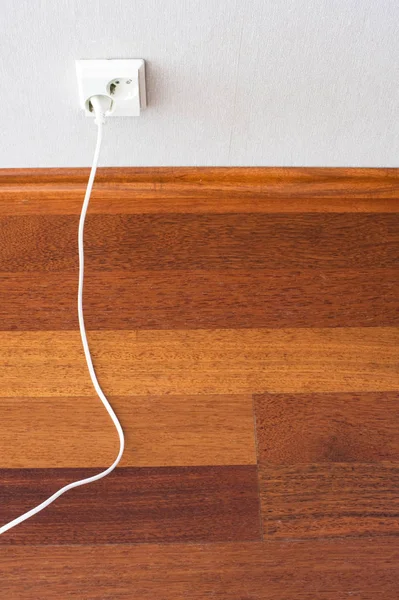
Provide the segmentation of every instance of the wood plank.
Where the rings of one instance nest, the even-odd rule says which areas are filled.
[[[202,194],[189,189],[157,189],[156,185],[135,187],[111,184],[100,188],[96,183],[91,197],[90,214],[167,214],[171,212],[179,214],[269,213],[398,213],[399,193],[394,187],[391,192],[388,186],[382,193],[387,197],[369,196],[340,197],[336,196],[299,198],[293,197],[261,197],[254,191],[252,196],[247,192],[236,194],[219,190],[203,190]],[[0,215],[27,215],[50,214],[59,215],[72,214],[76,215],[80,214],[85,191],[84,185],[75,186],[70,184],[41,187],[34,184],[22,187],[14,186],[0,187]]]
[[[209,396],[149,396],[111,397],[110,400],[122,424],[125,435],[125,450],[121,466],[174,466],[256,464],[252,399],[251,395]],[[112,463],[117,455],[119,444],[113,424],[97,397],[3,398],[0,403],[1,424],[0,451],[0,468],[103,467]]]
[[[302,463],[345,462],[377,463],[381,461],[399,461],[399,392],[369,393],[271,394],[255,395],[255,406],[259,460],[262,464],[295,465]]]
[[[153,213],[168,212],[201,213],[240,212],[394,212],[398,211],[399,189],[398,175],[395,169],[342,169],[252,168],[102,168],[98,170],[93,193],[92,211],[103,213]],[[0,214],[79,214],[88,176],[88,169],[1,169],[0,174]]]
[[[376,464],[352,463],[331,463],[283,465],[261,465],[259,470],[261,499],[264,523],[264,535],[268,537],[295,539],[361,536],[399,535],[399,463],[380,462]]]
[[[89,215],[85,236],[87,271],[134,270],[184,270],[335,269],[347,269],[394,268],[399,262],[399,214],[229,214]],[[5,216],[0,218],[2,241],[0,248],[0,272],[51,271],[66,271],[77,269],[77,215]]]
[[[138,600],[205,600],[211,598],[219,600],[345,600],[349,598],[353,600],[396,600],[399,595],[399,580],[397,574],[399,554],[397,540],[393,538],[308,541],[302,542],[238,543],[203,545],[135,545],[57,546],[9,547],[0,549],[0,575],[4,597],[25,600],[64,598],[92,600],[118,600],[134,598]]]
[[[399,325],[399,279],[395,268],[383,269],[333,269],[293,271],[282,269],[269,270],[175,271],[118,271],[86,272],[84,299],[86,327],[90,329],[172,329],[273,327],[368,327]],[[77,276],[75,272],[15,272],[0,274],[0,330],[65,330],[78,328],[76,306]]]
[[[318,196],[342,196],[347,193],[361,196],[392,197],[395,190],[399,192],[399,176],[396,168],[349,168],[265,167],[100,167],[97,171],[96,180],[99,185],[114,182],[118,184],[158,184],[165,187],[169,185],[192,186],[198,194],[200,188],[210,186],[225,190],[231,187],[233,190],[241,186],[245,189],[266,189],[277,195],[287,195],[287,189],[298,198],[307,197],[309,191]],[[86,183],[90,172],[89,168],[8,168],[0,170],[0,185],[28,185],[70,184],[82,185]]]
[[[150,542],[246,541],[260,539],[259,504],[256,466],[242,466],[150,468],[118,468],[112,475],[93,484],[71,490],[46,509],[1,537],[1,544],[98,544]],[[92,469],[0,469],[0,522],[5,523],[34,506],[66,483],[93,475],[98,470]]]
[[[277,329],[162,331],[155,330],[125,331],[92,331],[89,335],[95,365],[105,392],[111,395],[218,394],[239,394],[273,392],[291,393],[329,391],[395,391],[398,386],[399,329],[382,327],[378,328]],[[0,375],[0,394],[5,397],[36,396],[93,396],[92,389],[83,356],[79,334],[73,331],[58,332],[0,332],[0,361],[3,365]]]

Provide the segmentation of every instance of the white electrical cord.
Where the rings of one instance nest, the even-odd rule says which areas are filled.
[[[86,334],[83,311],[84,256],[84,225],[98,163],[106,112],[110,107],[108,97],[94,96],[90,100],[96,116],[95,121],[98,127],[97,141],[91,170],[80,217],[78,235],[79,266],[78,309],[79,327],[85,356],[90,376],[94,387],[99,397],[112,420],[118,433],[120,446],[118,454],[112,465],[105,470],[93,476],[70,483],[60,489],[43,502],[0,528],[0,535],[38,513],[48,506],[64,493],[76,487],[91,483],[103,478],[113,471],[120,461],[124,450],[124,433],[116,415],[100,386],[94,369]]]

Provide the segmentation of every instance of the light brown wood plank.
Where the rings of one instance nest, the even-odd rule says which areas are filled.
[[[240,466],[173,467],[169,468],[118,468],[108,477],[90,485],[78,487],[66,493],[50,506],[19,526],[11,529],[0,537],[0,545],[126,543],[151,542],[248,541],[261,539],[261,532],[257,475],[256,466]],[[0,469],[0,524],[6,523],[39,503],[67,483],[92,476],[99,471],[94,469]]]
[[[141,467],[246,464],[256,464],[252,396],[187,396],[172,396],[111,397],[110,400],[122,424],[125,435],[125,450],[121,466],[137,466]],[[0,468],[103,467],[112,463],[118,451],[119,443],[112,423],[98,398],[90,396],[86,397],[14,398],[1,398],[0,403],[1,426],[0,449]]]
[[[149,271],[86,271],[84,299],[86,328],[91,329],[194,329],[268,327],[369,327],[399,325],[399,279],[395,268],[383,269],[332,269],[294,271],[282,269],[269,270]],[[77,272],[14,272],[0,274],[0,330],[54,330],[77,329],[78,325],[76,308]]]
[[[206,600],[213,598],[220,600],[360,600],[396,600],[399,595],[399,581],[397,571],[399,553],[396,539],[378,538],[374,539],[293,542],[247,543],[201,545],[103,545],[95,546],[9,547],[0,549],[0,577],[5,598],[24,600],[63,598],[94,600]]]
[[[353,463],[321,463],[285,465],[274,465],[262,464],[259,471],[261,500],[264,524],[264,533],[266,537],[293,539],[363,536],[369,537],[382,535],[399,536],[399,463],[381,462],[375,464]]]
[[[362,269],[396,268],[399,261],[399,214],[172,214],[151,215],[107,214],[88,215],[85,233],[85,263],[88,272],[92,271],[181,270],[239,270],[280,269],[299,270]],[[48,215],[1,216],[0,272],[49,271],[77,270],[77,237],[78,217],[74,215]]]
[[[91,212],[105,213],[139,213],[182,212],[189,213],[266,212],[394,212],[398,211],[399,185],[397,170],[393,169],[251,168],[102,168],[98,171],[93,193]],[[0,173],[0,214],[79,214],[88,176],[88,169],[2,169]]]
[[[399,392],[361,393],[329,393],[306,394],[264,394],[255,396],[255,404],[258,456],[261,463],[267,465],[275,464],[290,465],[302,463],[345,462],[377,463],[385,460],[399,461]]]
[[[89,337],[95,364],[105,391],[109,395],[218,394],[238,394],[272,392],[364,391],[383,391],[396,390],[398,386],[399,330],[394,328],[346,328],[267,330],[227,330],[159,331],[155,330],[90,332]],[[0,332],[0,361],[3,365],[0,375],[0,393],[5,397],[34,396],[92,396],[92,388],[86,369],[78,332]]]
[[[202,196],[194,192],[174,190],[157,192],[152,190],[128,189],[112,185],[107,189],[93,190],[89,214],[167,214],[172,210],[176,214],[267,213],[398,213],[399,191],[395,190],[393,198],[388,195],[386,198],[370,197],[352,197],[301,198],[281,197],[271,198],[265,197],[260,200],[256,193],[252,196],[225,195],[225,192],[217,190],[211,194],[204,191]],[[83,185],[77,187],[56,185],[51,189],[39,189],[33,185],[22,189],[14,188],[10,186],[0,191],[0,215],[25,215],[52,214],[56,215],[79,214],[81,210],[85,189]]]

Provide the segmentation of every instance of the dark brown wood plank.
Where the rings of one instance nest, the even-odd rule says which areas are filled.
[[[290,271],[284,270],[162,271],[142,271],[132,272],[120,271],[86,272],[84,300],[86,327],[90,329],[160,329],[235,328],[266,327],[270,328],[301,327],[388,326],[399,325],[399,280],[395,269],[356,269]],[[75,272],[24,272],[0,274],[0,330],[58,330],[78,328],[76,306],[77,276]]]
[[[259,459],[262,464],[296,465],[302,463],[345,462],[377,463],[385,460],[399,461],[399,392],[366,393],[330,393],[296,394],[267,394],[255,395],[255,406]]]
[[[399,506],[398,463],[385,461],[399,461],[399,443],[397,433],[399,422],[398,393],[353,393],[328,394],[264,394],[255,396],[260,483],[265,535],[282,538],[390,535],[399,533]]]
[[[85,241],[87,270],[204,270],[301,269],[357,269],[394,267],[399,261],[399,214],[243,214],[97,215],[93,214],[88,217]],[[0,272],[27,271],[64,271],[77,269],[77,215],[1,216]]]
[[[182,396],[151,396],[109,397],[123,427],[125,438],[125,448],[121,466],[155,467],[162,466],[237,465],[256,464],[252,395],[211,396],[186,395]],[[113,424],[98,397],[93,395],[88,397],[0,398],[1,425],[0,448],[0,468],[100,467],[113,463],[119,448],[119,441]]]
[[[49,507],[20,526],[10,530],[0,538],[0,544],[83,544],[157,542],[243,541],[260,539],[259,503],[256,466],[150,468],[120,468],[104,480],[69,491]],[[66,483],[93,475],[98,469],[2,469],[0,473],[0,523],[5,523],[39,503]]]
[[[352,463],[322,463],[286,465],[261,465],[259,473],[265,536],[274,538],[298,539],[355,536],[399,536],[399,463],[380,462],[376,464]]]
[[[399,555],[397,540],[392,538],[290,542],[211,544],[126,545],[66,546],[0,547],[0,576],[4,598],[27,600],[66,598],[92,600],[122,600],[134,598],[140,600],[289,600],[397,600],[399,593],[398,563]]]

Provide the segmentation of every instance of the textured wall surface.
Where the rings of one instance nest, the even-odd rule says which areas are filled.
[[[82,58],[143,58],[147,60],[149,108],[140,119],[109,122],[101,163],[109,165],[197,165],[396,166],[399,162],[399,3],[395,0],[211,0],[112,0],[2,0],[0,7],[1,58],[0,167],[87,166],[91,161],[95,135],[93,124],[81,114],[77,99],[74,59]]]

